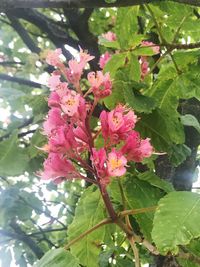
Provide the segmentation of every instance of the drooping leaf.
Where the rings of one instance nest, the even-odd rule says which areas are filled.
[[[79,236],[84,232],[88,230],[105,218],[104,211],[104,206],[101,197],[100,193],[97,189],[95,192],[92,186],[85,191],[81,197],[75,212],[75,216],[73,222],[69,225],[68,232],[69,241]],[[105,228],[101,227],[86,236],[71,246],[71,250],[72,254],[76,256],[84,266],[97,267],[98,265],[98,256],[100,252],[100,244],[103,240],[105,233]]]
[[[196,193],[186,192],[171,192],[159,201],[157,210],[156,211],[153,224],[152,238],[161,254],[166,255],[169,251],[175,254],[177,254],[179,250],[178,245],[185,245],[189,244],[191,240],[200,236],[200,224],[199,226],[200,215],[199,211],[200,207],[200,195]]]
[[[35,267],[73,267],[78,267],[80,266],[78,260],[68,251],[67,251],[62,248],[57,248],[59,249],[50,250],[41,258],[39,262],[36,263]]]
[[[182,163],[191,153],[191,149],[187,146],[184,144],[179,144],[177,145],[172,145],[171,147],[171,151],[169,155],[170,161],[175,167],[176,167]]]
[[[184,126],[189,126],[194,127],[200,134],[200,125],[198,121],[194,116],[190,114],[186,114],[186,115],[181,116],[181,121]]]

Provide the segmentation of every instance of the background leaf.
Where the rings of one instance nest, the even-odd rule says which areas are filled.
[[[169,252],[172,252],[173,254],[177,254],[179,250],[178,245],[185,245],[189,244],[191,240],[200,236],[200,224],[199,226],[200,215],[199,211],[200,207],[200,195],[196,193],[186,192],[171,192],[166,196],[159,201],[158,207],[155,214],[153,226],[152,237],[157,247],[161,254],[165,255]]]

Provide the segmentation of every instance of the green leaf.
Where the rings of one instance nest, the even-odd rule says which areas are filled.
[[[123,49],[129,48],[133,44],[135,35],[137,33],[138,29],[137,15],[138,13],[139,7],[130,7],[126,8],[119,8],[117,14],[116,28],[117,40],[119,40],[120,46]]]
[[[151,113],[151,111],[155,108],[156,104],[156,103],[153,98],[146,96],[145,96],[141,94],[136,91],[135,93],[130,86],[126,86],[123,88],[124,98],[125,100],[128,105],[135,110],[141,113],[141,112],[146,113]]]
[[[69,241],[79,236],[84,232],[88,230],[105,218],[104,211],[104,206],[99,190],[94,191],[94,187],[89,187],[83,194],[80,199],[80,200],[76,209],[75,216],[73,222],[69,225],[68,232]],[[100,245],[104,238],[105,232],[105,227],[101,227],[96,230],[83,238],[70,247],[72,254],[78,257],[81,263],[86,266],[94,267],[98,267],[98,256],[101,250]]]
[[[130,209],[135,209],[156,206],[158,201],[163,195],[163,194],[159,189],[155,187],[150,185],[147,181],[142,181],[130,175],[129,175],[123,186],[125,195],[126,201]],[[134,215],[139,225],[140,225],[141,231],[148,240],[151,240],[151,232],[153,225],[153,212],[151,211],[152,212],[148,212],[141,214]]]
[[[134,49],[132,53],[137,56],[151,56],[155,55],[155,53],[152,48],[153,47],[145,47],[139,46],[141,47],[136,47],[138,48]]]
[[[104,251],[100,253],[99,258],[99,267],[108,267],[110,266],[109,261],[109,260],[112,256],[114,251],[114,247],[113,249],[111,249],[108,251]]]
[[[99,36],[99,43],[104,46],[108,48],[110,48],[119,49],[120,47],[119,43],[116,41],[109,41],[101,36]]]
[[[182,163],[191,153],[191,149],[187,146],[184,144],[179,144],[177,145],[172,145],[171,147],[171,151],[169,155],[170,160],[175,167],[176,167]]]
[[[171,192],[166,196],[159,201],[158,207],[155,214],[153,226],[152,236],[153,240],[161,254],[165,255],[169,252],[172,252],[173,254],[177,254],[179,250],[178,245],[185,245],[189,244],[191,240],[200,236],[200,227],[199,223],[200,219],[200,215],[199,211],[200,207],[200,195],[196,193],[186,192]]]
[[[183,127],[181,127],[182,124],[176,118],[172,117],[170,117],[166,112],[162,111],[164,110],[154,109],[151,114],[141,114],[141,118],[138,122],[136,127],[142,135],[144,137],[150,137],[152,143],[156,150],[161,151],[159,152],[166,151],[171,151],[171,147],[172,143],[183,143],[184,141],[184,136]]]
[[[146,171],[146,172],[138,174],[138,178],[149,183],[153,186],[157,187],[163,190],[168,193],[172,191],[174,191],[173,185],[170,183],[158,177],[155,173],[148,171]]]
[[[74,267],[78,267],[80,266],[78,261],[70,252],[63,249],[63,248],[59,248],[57,249],[51,250],[46,253],[40,260],[40,261],[36,263],[35,267]]]
[[[128,63],[129,71],[129,79],[132,80],[139,82],[141,77],[141,68],[137,55],[136,57],[133,53],[129,53],[128,55],[129,59],[129,65]]]
[[[19,147],[18,142],[17,132],[15,132],[11,137],[0,143],[0,175],[5,176],[14,176],[22,174],[25,170],[28,162],[28,158],[27,154],[25,150]]]
[[[104,99],[104,102],[107,108],[112,109],[114,109],[119,102],[121,103],[125,103],[124,97],[122,93],[122,91],[125,86],[125,85],[122,81],[118,81],[118,80],[113,83],[112,94]]]
[[[198,239],[196,240],[192,240],[190,244],[186,246],[186,248],[191,255],[196,255],[194,256],[200,257],[200,240]],[[177,258],[178,262],[180,263],[182,267],[199,267],[199,265],[197,262],[196,265],[193,261],[189,260],[182,259],[178,257]]]
[[[114,54],[111,58],[107,63],[105,67],[104,68],[104,72],[110,72],[111,77],[114,78],[114,77],[116,73],[116,72],[119,68],[124,66],[127,55],[127,53],[120,53],[118,54]]]
[[[184,126],[189,126],[194,127],[200,134],[200,125],[198,121],[194,116],[190,114],[186,114],[186,115],[181,116],[181,121]]]
[[[19,188],[15,187],[17,186],[13,186],[11,187],[2,191],[0,195],[0,220],[1,224],[6,224],[14,218],[16,218],[16,217],[22,221],[27,221],[25,220],[30,219],[32,212],[32,208],[25,203],[20,197],[20,193]]]

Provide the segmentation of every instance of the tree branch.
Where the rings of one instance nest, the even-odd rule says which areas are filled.
[[[0,233],[1,235],[10,237],[16,240],[19,240],[23,242],[31,249],[38,259],[40,259],[44,254],[44,253],[40,247],[28,236],[26,234],[16,223],[17,222],[11,222],[10,225],[14,232],[9,231],[5,230],[0,230]]]
[[[71,37],[67,32],[67,28],[65,29],[64,29],[57,24],[57,22],[41,13],[36,10],[28,9],[22,9],[24,8],[19,9],[15,9],[9,10],[9,15],[11,15],[25,20],[39,28],[43,33],[47,34],[47,36],[56,47],[59,47],[63,49],[63,53],[67,59],[68,61],[72,57],[70,52],[65,49],[64,45],[66,44],[78,50],[79,46],[79,42]],[[8,14],[8,12],[5,13]]]
[[[0,5],[0,9],[3,10],[17,8],[83,8],[104,7],[116,7],[129,6],[145,4],[154,3],[158,3],[166,1],[167,0],[117,0],[113,3],[108,3],[104,0],[36,0],[38,1],[32,0],[1,0]],[[200,6],[200,0],[170,0],[168,1],[196,6]]]
[[[31,52],[38,54],[40,53],[41,49],[35,44],[33,39],[31,38],[26,30],[22,25],[18,19],[13,16],[9,14],[9,12],[8,11],[7,16],[11,23],[11,25],[13,28],[19,35],[28,48],[29,48]]]
[[[7,74],[1,73],[0,74],[0,80],[9,81],[15,83],[17,83],[21,85],[24,85],[36,88],[40,88],[42,89],[46,86],[39,83],[32,81],[17,77],[14,77]]]

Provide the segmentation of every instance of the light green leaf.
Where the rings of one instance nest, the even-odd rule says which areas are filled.
[[[11,137],[0,143],[0,175],[5,176],[14,176],[22,174],[25,170],[28,162],[28,158],[27,154],[25,150],[19,147],[18,142],[17,132],[15,132]]]
[[[181,121],[184,126],[189,126],[194,127],[200,134],[200,125],[198,121],[194,116],[190,114],[186,114],[186,115],[181,116]]]
[[[152,237],[157,247],[161,254],[165,255],[169,252],[172,252],[173,254],[177,254],[179,250],[178,245],[185,245],[189,244],[191,240],[200,236],[200,227],[199,223],[200,219],[200,212],[199,214],[200,206],[200,195],[196,193],[186,192],[171,192],[166,196],[159,201],[158,207],[155,214],[153,226]]]
[[[124,49],[128,48],[133,44],[134,40],[135,33],[137,33],[138,29],[137,15],[138,13],[139,7],[135,7],[122,8],[118,9],[117,16],[116,26],[117,40],[119,40],[120,45],[122,49]]]
[[[116,73],[116,72],[119,68],[124,66],[127,54],[128,53],[120,53],[118,54],[114,54],[111,58],[107,63],[105,67],[104,68],[104,72],[109,72],[112,78],[114,78],[114,77]]]
[[[63,248],[59,248],[57,249],[51,250],[46,253],[40,260],[40,261],[36,263],[35,267],[74,267],[78,267],[80,266],[78,261],[70,252],[63,249]]]
[[[104,102],[107,108],[112,109],[116,107],[116,106],[119,102],[121,103],[125,103],[124,96],[122,93],[123,89],[125,86],[125,85],[122,81],[118,80],[113,83],[112,92],[112,94],[104,99]]]
[[[68,232],[69,241],[79,236],[84,232],[88,230],[105,218],[104,211],[104,207],[102,199],[99,190],[94,191],[94,187],[89,187],[83,194],[80,199],[80,200],[76,209],[75,216],[73,222],[69,225]],[[100,245],[104,238],[105,232],[105,228],[101,227],[80,240],[70,247],[72,254],[78,257],[80,261],[84,266],[97,267],[98,265],[98,256],[101,250]]]
[[[136,57],[133,53],[129,53],[128,55],[129,59],[129,65],[128,63],[129,71],[129,79],[132,80],[139,82],[141,77],[141,68],[137,55]]]
[[[149,183],[153,186],[157,187],[163,190],[168,193],[172,191],[174,191],[173,185],[167,181],[160,178],[154,173],[150,171],[145,171],[147,172],[141,173],[138,174],[138,178]]]
[[[136,47],[138,48],[134,49],[132,53],[137,56],[151,56],[155,55],[155,53],[152,47],[145,47],[139,46],[141,47]]]
[[[101,36],[99,36],[99,43],[104,46],[108,48],[110,48],[119,49],[120,47],[119,43],[116,41],[109,41]]]

